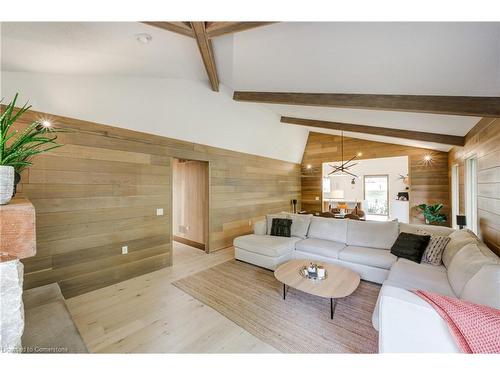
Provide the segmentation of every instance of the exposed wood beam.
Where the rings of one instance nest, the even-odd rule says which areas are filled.
[[[211,38],[234,33],[247,30],[258,27],[269,25],[276,22],[206,22],[206,30],[209,37]]]
[[[205,22],[191,22],[191,27],[194,33],[201,56],[208,75],[212,90],[218,92],[219,90],[219,83],[216,68],[212,45],[210,40],[207,34],[205,26]]]
[[[149,21],[151,22],[142,22],[142,23],[162,29],[166,30],[183,35],[194,38],[194,33],[190,26],[184,22],[170,22],[152,21],[154,22]]]
[[[459,146],[464,146],[465,142],[465,137],[451,135],[414,131],[405,130],[371,126],[353,124],[336,122],[325,121],[310,119],[297,118],[282,116],[281,121],[282,123],[286,123],[320,128],[344,131],[392,137],[407,139],[430,142]]]
[[[233,100],[240,101],[279,104],[333,107],[353,108],[394,111],[413,112],[484,117],[500,117],[500,97],[441,96],[411,95],[388,95],[364,94],[307,93],[264,92],[234,91]]]

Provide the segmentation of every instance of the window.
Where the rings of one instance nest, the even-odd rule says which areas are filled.
[[[323,177],[323,193],[330,193],[331,188],[330,179],[329,177]]]
[[[389,194],[388,187],[388,175],[364,175],[364,198],[365,202],[364,207],[366,211],[367,215],[389,216],[388,203],[388,198]]]
[[[466,190],[466,219],[467,227],[475,233],[478,234],[477,204],[477,161],[475,157],[470,158],[466,159],[465,168],[466,182],[465,186]]]
[[[452,205],[452,228],[458,228],[456,221],[456,217],[459,213],[459,168],[458,164],[452,166],[451,175],[451,191],[452,197],[451,195]]]

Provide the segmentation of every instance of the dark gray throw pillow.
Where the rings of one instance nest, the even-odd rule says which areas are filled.
[[[398,257],[404,258],[413,261],[417,263],[421,263],[422,256],[430,240],[431,236],[429,235],[420,235],[409,233],[401,232],[393,245],[391,249],[391,253]]]
[[[291,237],[291,231],[292,219],[274,218],[272,219],[271,236]]]

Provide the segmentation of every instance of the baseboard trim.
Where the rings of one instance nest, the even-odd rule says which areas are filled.
[[[181,237],[174,235],[173,238],[174,241],[182,243],[192,247],[194,247],[204,251],[206,250],[205,246],[206,245],[195,241],[194,241]]]

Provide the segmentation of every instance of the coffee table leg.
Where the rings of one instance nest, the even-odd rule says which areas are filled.
[[[333,317],[337,301],[335,299],[331,298],[330,299],[330,305],[331,315],[331,319],[333,319]]]
[[[286,297],[286,284],[283,284],[283,298],[285,301]]]

